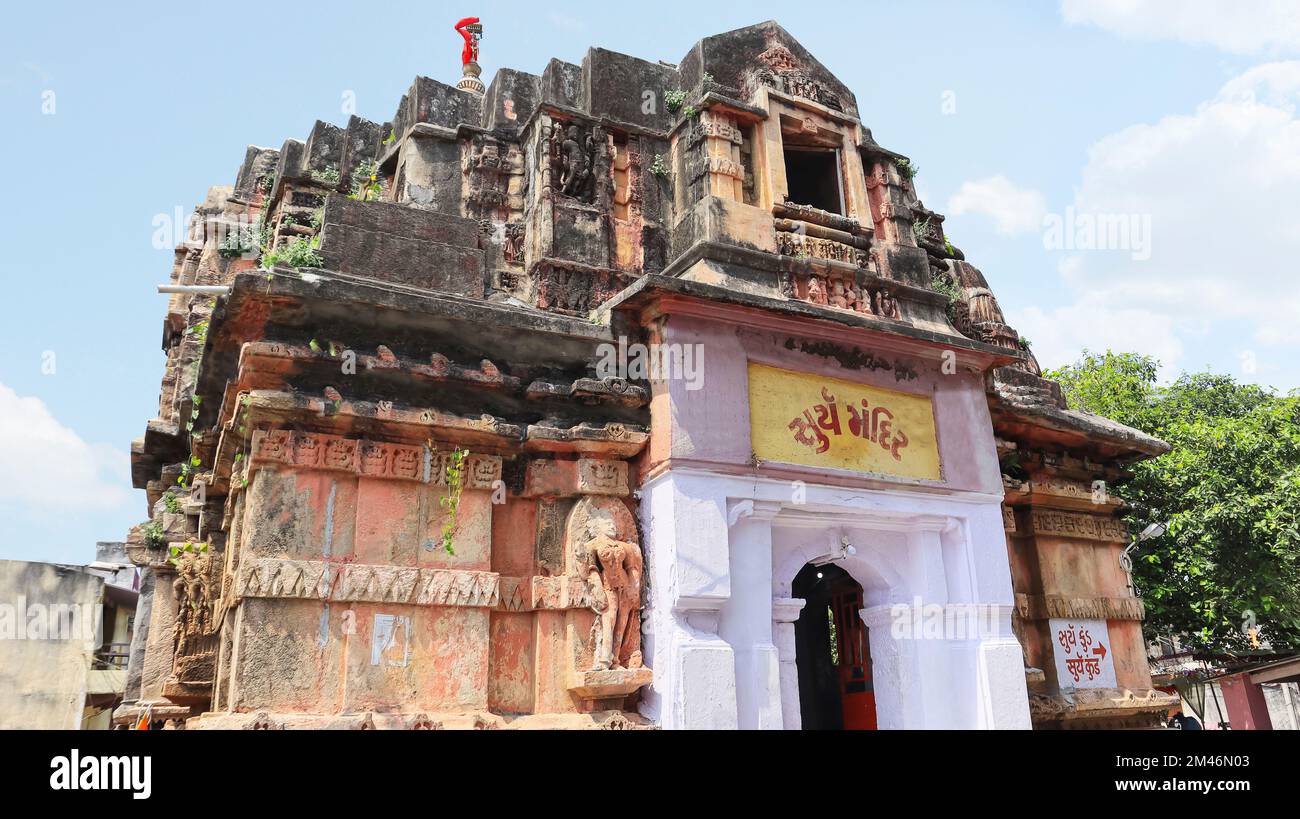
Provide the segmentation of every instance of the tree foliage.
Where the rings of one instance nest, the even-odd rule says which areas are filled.
[[[1174,635],[1208,650],[1232,652],[1250,648],[1244,628],[1254,624],[1274,648],[1300,647],[1300,394],[1283,395],[1215,373],[1184,374],[1168,386],[1157,385],[1158,362],[1151,357],[1128,353],[1084,353],[1079,362],[1044,375],[1060,382],[1071,407],[1103,415],[1164,439],[1174,447],[1168,455],[1134,465],[1134,479],[1116,490],[1131,505],[1127,523],[1135,534],[1152,522],[1169,522],[1167,535],[1141,543],[1134,557],[1134,582],[1147,607],[1147,637]]]

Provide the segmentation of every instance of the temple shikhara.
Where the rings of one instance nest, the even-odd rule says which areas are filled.
[[[319,122],[278,148],[249,147],[232,185],[211,188],[174,263],[162,336],[166,360],[158,413],[132,447],[133,483],[147,493],[149,519],[129,533],[128,554],[146,572],[121,724],[202,728],[1046,728],[1150,725],[1175,700],[1152,689],[1136,599],[1120,558],[1131,539],[1112,489],[1132,462],[1165,452],[1165,443],[1097,416],[1071,411],[1005,319],[985,277],[944,235],[944,218],[917,199],[910,159],[875,140],[853,93],[775,22],[702,38],[676,65],[590,48],[580,66],[553,59],[538,75],[503,68],[485,85],[477,62],[484,24],[471,17],[454,26],[465,41],[457,85],[418,76],[387,121]]]

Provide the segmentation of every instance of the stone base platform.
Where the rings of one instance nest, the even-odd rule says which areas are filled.
[[[505,716],[484,712],[456,713],[384,713],[372,712],[348,715],[327,715],[267,712],[243,713],[207,713],[189,719],[184,725],[189,730],[653,730],[658,727],[639,715],[615,710],[574,714],[549,714]]]

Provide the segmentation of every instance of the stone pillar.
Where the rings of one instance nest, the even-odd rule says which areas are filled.
[[[743,141],[742,133],[732,117],[706,109],[700,115],[698,123],[694,125],[705,142],[703,149],[709,179],[708,194],[722,198],[737,201],[743,201],[744,171],[740,155],[740,148]]]
[[[140,701],[150,702],[164,699],[164,685],[172,673],[174,660],[174,630],[177,614],[177,602],[172,591],[175,573],[170,567],[164,568],[160,566],[154,569],[154,592],[151,608],[147,641],[141,675]]]
[[[801,716],[797,665],[795,625],[807,601],[795,598],[781,598],[772,600],[774,640],[778,652],[780,697],[783,730],[799,730],[801,726]]]
[[[747,501],[734,502],[729,515],[729,560],[732,594],[722,610],[719,633],[735,651],[738,728],[748,730],[764,728],[780,729],[782,721],[777,649],[773,642],[772,623],[772,521],[781,508],[779,504]]]
[[[922,677],[918,649],[920,641],[893,628],[894,621],[893,606],[887,604],[864,609],[860,613],[864,624],[870,631],[869,640],[877,715],[877,725],[880,730],[918,729],[927,728],[923,697],[927,691]],[[954,685],[956,681],[946,679],[941,682],[945,688]]]
[[[708,479],[680,478],[669,472],[645,484],[641,508],[648,563],[652,564],[650,614],[654,619],[653,692],[647,699],[663,729],[737,729],[735,656],[732,647],[718,635],[720,612],[731,595],[725,499],[708,497]]]
[[[152,611],[152,603],[156,585],[156,573],[153,568],[147,566],[140,568],[140,586],[128,661],[127,676],[124,693],[124,702],[134,702],[140,699],[141,695],[144,665],[150,630]]]

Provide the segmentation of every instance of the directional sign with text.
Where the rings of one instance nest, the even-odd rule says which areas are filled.
[[[1110,640],[1106,620],[1084,620],[1050,619],[1049,624],[1051,632],[1058,683],[1062,689],[1103,688],[1117,688],[1113,659],[1110,653]]]

